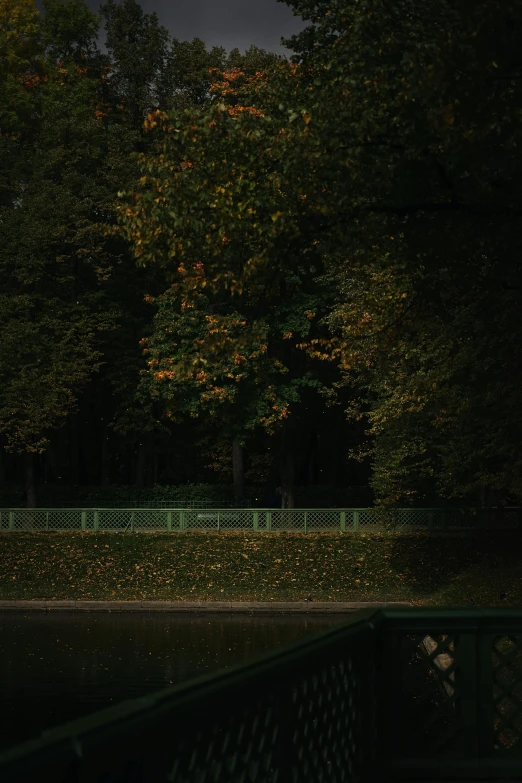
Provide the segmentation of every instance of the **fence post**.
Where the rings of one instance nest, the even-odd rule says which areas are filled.
[[[167,511],[167,532],[172,532],[172,511],[168,510],[170,511]]]
[[[14,529],[14,512],[15,511],[11,510],[9,512],[9,531],[13,531]]]
[[[131,533],[135,532],[134,531],[135,516],[135,512],[133,509],[131,512],[131,523],[130,525],[131,529]]]
[[[48,533],[49,529],[49,513],[50,512],[46,511],[46,530]]]
[[[217,532],[221,531],[220,530],[220,513],[218,510],[217,515]]]
[[[355,532],[359,532],[359,510],[354,510],[353,515],[353,531]]]
[[[433,511],[430,510],[428,513],[428,527],[430,531],[433,529]]]
[[[257,510],[253,512],[253,528],[254,532],[258,532],[259,530],[259,513]]]
[[[185,523],[184,516],[184,510],[180,510],[179,525],[179,531],[182,532],[183,532],[184,528],[184,521]]]
[[[341,532],[346,532],[346,511],[341,511],[340,514],[340,528]]]
[[[307,532],[307,522],[308,512],[306,511],[304,511],[304,529],[305,535]]]
[[[86,530],[86,518],[87,512],[84,510],[82,510],[81,513],[81,529],[84,533]]]
[[[98,532],[99,528],[99,509],[94,509],[94,532]]]
[[[266,513],[266,530],[267,532],[271,532],[271,512],[269,509]]]

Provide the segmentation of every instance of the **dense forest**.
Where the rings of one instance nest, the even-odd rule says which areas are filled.
[[[147,487],[199,483],[231,485],[238,500],[249,487],[271,495],[279,486],[283,508],[294,507],[298,487],[368,487],[376,504],[427,506],[441,501],[516,505],[522,498],[522,373],[518,357],[522,328],[520,244],[522,115],[521,4],[516,2],[379,0],[284,0],[310,25],[283,43],[293,52],[290,59],[252,47],[244,53],[175,38],[134,0],[107,0],[95,16],[83,0],[43,0],[42,15],[31,0],[0,0],[0,483],[3,490],[23,483],[28,507],[38,506],[39,486]],[[105,28],[107,55],[96,47],[100,24]]]

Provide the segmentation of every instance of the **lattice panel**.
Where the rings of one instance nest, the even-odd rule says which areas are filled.
[[[220,783],[232,781],[239,783],[275,783],[280,780],[277,771],[272,768],[277,728],[270,697],[264,696],[248,707],[220,713],[218,719],[213,722],[209,721],[210,715],[202,716],[201,726],[192,734],[175,743],[175,752],[169,767],[167,780],[183,783]],[[146,781],[151,769],[144,771],[144,776],[140,776],[137,780]]]
[[[14,516],[14,531],[46,530],[46,512],[38,510],[18,510]]]
[[[330,531],[338,531],[340,528],[340,513],[337,511],[307,511],[307,531],[313,532]],[[346,519],[347,529],[351,521],[351,516],[349,512],[346,515]]]
[[[167,530],[167,512],[159,511],[138,510],[134,512],[134,528],[135,532],[150,531],[152,530],[166,532]],[[130,512],[129,514],[129,521],[130,519]]]
[[[304,510],[285,509],[284,511],[272,511],[271,516],[271,527],[272,531],[304,531]]]
[[[81,512],[72,512],[64,510],[54,510],[48,512],[49,524],[49,530],[81,530]]]
[[[119,531],[130,530],[131,511],[113,510],[101,510],[99,513],[99,525],[98,529],[101,531]]]
[[[219,511],[189,511],[185,513],[185,530],[230,530],[253,529],[253,512],[244,510],[231,510]]]
[[[355,667],[351,656],[347,654],[346,659],[328,667],[306,679],[293,693],[296,718],[294,735],[292,739],[297,751],[300,780],[322,780],[334,781],[357,780],[357,774],[369,759],[364,759],[363,747],[371,747],[374,751],[377,745],[367,733],[363,741],[361,728],[363,724],[362,714],[371,695],[363,692],[364,683]],[[329,773],[325,779],[325,769]]]
[[[367,528],[365,529],[381,530],[385,529],[386,522],[390,522],[392,518],[390,514],[383,511],[376,512],[376,511],[366,509],[359,512],[359,523],[360,529]]]
[[[239,511],[220,514],[220,528],[232,530],[237,529],[253,529],[253,513],[250,511]]]
[[[270,679],[262,696],[257,696],[247,707],[225,706],[213,725],[209,721],[212,711],[206,713],[196,731],[176,743],[168,779],[180,783],[268,783],[313,781],[319,783],[346,783],[359,780],[366,765],[375,761],[377,746],[376,724],[371,725],[368,716],[374,714],[374,694],[365,691],[370,679],[360,651],[356,666],[348,652],[334,664],[328,663],[310,675],[296,677],[293,682]]]
[[[402,530],[413,530],[428,529],[430,526],[430,512],[427,510],[417,509],[395,510],[384,510],[386,509],[372,510],[367,509],[359,511],[359,523],[360,529],[384,530],[391,529],[399,531]],[[434,514],[432,523],[436,524],[436,518]]]
[[[401,634],[393,702],[390,708],[389,719],[395,721],[396,728],[392,747],[388,751],[394,757],[436,756],[440,754],[450,757],[459,753],[462,729],[462,719],[460,705],[459,682],[458,635],[428,634]]]
[[[496,746],[501,750],[519,749],[522,737],[522,637],[511,635],[509,636],[496,636],[493,641],[492,648],[492,668],[494,712],[493,717],[493,726]]]

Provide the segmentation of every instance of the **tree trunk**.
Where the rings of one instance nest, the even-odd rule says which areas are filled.
[[[24,457],[24,471],[26,498],[26,508],[36,508],[36,488],[34,472],[34,454],[30,452],[25,452]]]
[[[136,463],[135,485],[140,489],[144,487],[145,479],[146,446],[145,436],[142,436],[138,445],[138,451]]]
[[[318,453],[317,433],[314,428],[310,434],[310,439],[308,463],[308,485],[316,486],[319,482],[318,465]]]
[[[70,471],[71,483],[75,486],[79,486],[80,482],[79,446],[79,430],[78,413],[76,412],[71,415],[69,431],[70,437]]]
[[[160,471],[160,456],[157,450],[154,454],[153,465],[153,470],[152,485],[154,486],[158,484]]]
[[[245,492],[244,479],[244,452],[243,447],[239,442],[237,438],[234,438],[232,446],[233,480],[234,494],[234,500],[243,500]]]
[[[51,440],[44,456],[44,481],[47,483],[56,483],[58,473],[56,457],[56,444]]]
[[[154,473],[155,451],[155,438],[153,432],[148,432],[145,437],[146,467],[146,481],[145,486],[152,487],[154,483]]]
[[[111,482],[111,452],[108,429],[104,423],[102,431],[101,456],[101,486],[109,486]]]
[[[336,459],[334,476],[335,480],[334,486],[339,487],[344,486],[346,477],[345,464],[345,428],[343,422],[339,421],[337,425]]]
[[[295,442],[292,436],[293,434],[291,426],[287,425],[283,431],[280,461],[281,489],[282,496],[281,507],[283,509],[295,508]]]
[[[481,485],[479,489],[478,497],[481,508],[485,508],[487,504],[488,498],[488,487],[485,485]],[[487,460],[481,459],[480,463],[480,467],[481,471],[485,471],[487,466]]]
[[[6,456],[3,445],[0,441],[0,486],[4,487],[6,484]]]

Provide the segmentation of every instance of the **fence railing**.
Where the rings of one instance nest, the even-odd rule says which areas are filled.
[[[229,668],[122,703],[48,731],[37,738],[0,754],[0,777],[4,783],[28,783],[38,779],[75,783],[112,781],[192,783],[198,781],[277,783],[295,781],[372,783],[376,781],[521,779],[522,771],[522,611],[516,610],[385,609],[360,610],[342,625]]]
[[[70,531],[145,532],[227,531],[275,532],[280,531],[313,532],[330,531],[354,532],[391,530],[468,530],[485,529],[522,530],[522,514],[520,510],[479,511],[476,515],[456,509],[403,509],[385,510],[377,508],[342,509],[241,509],[157,508],[153,509],[133,508],[25,509],[9,508],[0,510],[0,532],[33,531]]]

